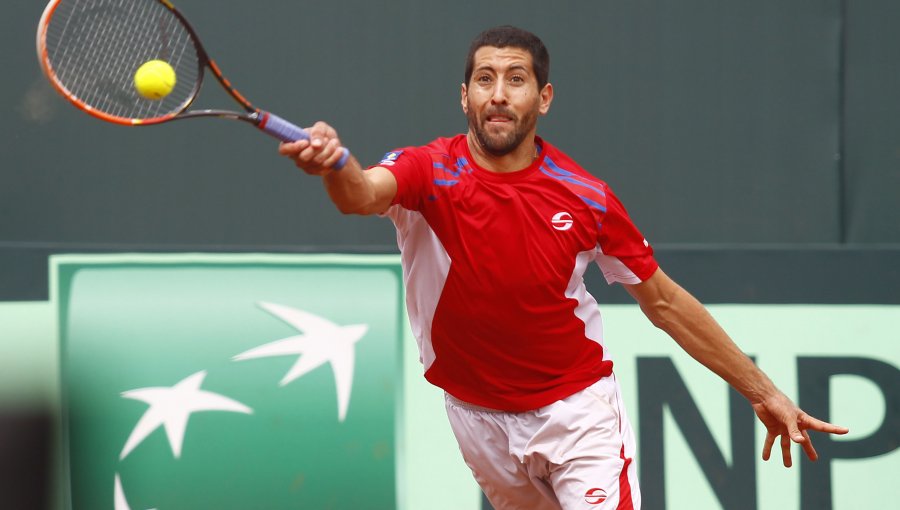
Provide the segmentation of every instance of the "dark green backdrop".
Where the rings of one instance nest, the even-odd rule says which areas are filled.
[[[596,2],[359,0],[321,2],[185,0],[178,2],[228,76],[251,100],[301,124],[324,118],[338,128],[346,145],[364,162],[372,162],[394,147],[419,143],[466,128],[458,100],[465,51],[471,38],[485,27],[502,23],[518,24],[539,34],[550,48],[556,101],[538,131],[614,187],[661,256],[689,245],[717,258],[722,250],[812,250],[798,268],[820,259],[821,250],[850,254],[846,266],[820,269],[860,275],[856,250],[876,255],[881,273],[900,262],[900,65],[894,55],[900,44],[900,3],[893,0],[760,0],[605,0]],[[108,125],[76,111],[52,92],[41,76],[34,55],[34,31],[44,0],[11,0],[0,20],[3,63],[0,126],[3,154],[0,176],[0,300],[46,299],[46,257],[48,253],[98,251],[396,251],[391,223],[377,218],[342,217],[328,202],[319,184],[277,156],[274,141],[239,124],[204,119],[141,129]],[[200,99],[201,106],[223,106],[227,101],[211,82]],[[769,262],[752,262],[763,272]]]

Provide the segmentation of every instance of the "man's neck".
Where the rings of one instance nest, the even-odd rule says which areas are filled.
[[[526,137],[521,144],[512,151],[502,156],[498,156],[485,151],[472,131],[469,131],[467,135],[467,142],[469,150],[476,162],[480,167],[492,172],[503,173],[513,172],[525,169],[532,164],[538,153],[534,133]]]

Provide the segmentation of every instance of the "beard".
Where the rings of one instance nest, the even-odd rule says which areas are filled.
[[[474,134],[479,144],[487,153],[498,157],[507,155],[519,147],[526,137],[533,129],[536,124],[537,110],[529,111],[521,119],[504,107],[497,107],[486,110],[480,117],[470,103],[468,109],[467,116],[469,128]],[[502,115],[508,118],[513,125],[513,129],[500,132],[490,132],[487,126],[487,118],[492,115]]]

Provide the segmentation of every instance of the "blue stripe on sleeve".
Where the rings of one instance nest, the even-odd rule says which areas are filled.
[[[605,214],[607,210],[605,207],[598,203],[582,195],[577,196],[582,199],[587,205],[591,207],[599,210]]]
[[[553,174],[544,167],[541,167],[541,172],[548,176],[558,180],[566,182],[589,189],[598,192],[601,196],[605,196],[605,193],[601,190],[593,186],[587,184],[573,177],[566,176]]]
[[[553,173],[545,172],[549,176],[588,188],[601,194],[601,196],[606,196],[605,191],[595,186],[581,180],[580,176],[560,167],[547,156],[545,160],[547,167],[558,175],[554,175]]]

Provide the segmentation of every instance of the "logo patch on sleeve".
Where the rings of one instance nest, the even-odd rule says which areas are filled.
[[[379,164],[381,166],[390,166],[394,165],[397,160],[403,152],[402,150],[398,151],[394,151],[386,153],[383,157]]]

